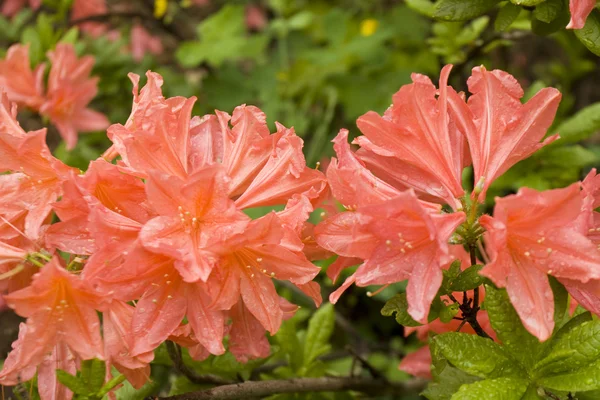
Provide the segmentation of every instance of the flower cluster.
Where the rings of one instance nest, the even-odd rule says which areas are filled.
[[[94,58],[90,56],[78,58],[72,45],[68,44],[58,44],[55,50],[48,53],[48,57],[52,64],[50,70],[46,90],[44,82],[45,64],[41,64],[32,70],[30,65],[29,46],[17,44],[9,48],[5,59],[0,61],[0,85],[8,96],[9,100],[21,107],[26,107],[39,113],[50,120],[65,141],[68,149],[72,149],[77,142],[78,132],[102,131],[108,127],[109,122],[106,116],[87,107],[97,93],[98,78],[89,77],[94,64]]]
[[[458,93],[447,84],[450,66],[442,69],[439,90],[423,75],[413,74],[413,83],[402,87],[383,116],[370,112],[359,118],[357,124],[363,135],[354,140],[361,148],[353,153],[347,142],[347,132],[342,130],[334,142],[337,155],[326,172],[333,196],[343,204],[347,211],[331,216],[315,228],[316,240],[321,246],[341,256],[331,275],[335,278],[344,267],[360,264],[358,268],[330,298],[333,303],[353,283],[359,286],[384,285],[407,280],[408,313],[417,321],[426,324],[431,305],[442,283],[443,272],[456,257],[456,245],[469,247],[475,262],[476,248],[482,232],[485,246],[480,253],[487,265],[480,272],[499,287],[507,289],[509,297],[527,330],[543,341],[549,338],[554,326],[554,302],[548,276],[553,276],[564,284],[575,300],[596,313],[600,308],[600,253],[597,248],[597,220],[594,210],[598,200],[598,180],[594,170],[584,181],[565,188],[539,192],[524,187],[515,195],[497,199],[493,215],[478,216],[478,204],[482,203],[492,182],[516,163],[557,139],[558,135],[544,138],[556,112],[561,96],[555,88],[543,89],[522,105],[523,90],[514,78],[505,72],[476,67],[468,81],[470,97]],[[461,184],[463,168],[471,164],[474,172],[474,191],[466,196]],[[443,203],[449,205],[454,212],[441,211]]]
[[[0,109],[0,170],[10,172],[0,176],[0,278],[6,304],[26,319],[0,374],[0,384],[11,385],[31,379],[37,370],[41,399],[67,398],[64,386],[56,385],[55,368],[73,372],[80,360],[97,358],[118,369],[137,388],[147,381],[154,349],[168,339],[188,348],[195,360],[225,353],[224,336],[228,336],[229,350],[241,361],[269,355],[270,349],[264,332],[274,333],[298,308],[278,295],[273,280],[288,281],[321,304],[319,285],[312,281],[319,271],[303,253],[315,244],[306,236],[308,215],[327,193],[326,178],[320,171],[306,167],[302,151],[302,140],[292,130],[278,124],[276,133],[269,132],[264,113],[252,106],[238,106],[230,117],[225,111],[203,117],[191,116],[195,98],[164,98],[161,91],[162,77],[149,71],[147,84],[138,91],[139,76],[132,75],[134,99],[131,116],[124,125],[112,125],[107,132],[114,145],[82,175],[52,156],[45,143],[45,131],[23,132],[15,118],[16,108],[3,93]],[[283,210],[252,220],[245,211],[253,208],[283,206]],[[115,164],[108,162],[119,155],[121,159]],[[55,214],[59,222],[51,224]],[[97,313],[103,313],[101,325]]]
[[[475,67],[468,81],[469,97],[448,85],[451,66],[443,68],[438,88],[425,76],[417,74],[393,96],[393,103],[382,116],[370,111],[356,121],[363,135],[353,140],[360,148],[353,152],[345,129],[333,140],[336,154],[325,174],[307,167],[302,151],[303,141],[291,130],[278,123],[274,134],[267,128],[266,117],[256,106],[238,106],[231,115],[220,111],[201,117],[191,115],[196,98],[163,97],[161,75],[148,71],[146,85],[139,90],[140,76],[130,75],[134,86],[132,112],[126,123],[109,126],[108,135],[113,145],[82,174],[53,157],[45,142],[46,131],[25,132],[16,120],[16,101],[30,107],[59,89],[61,74],[51,74],[48,92],[44,98],[36,86],[11,86],[9,81],[0,97],[0,253],[0,290],[7,305],[26,319],[0,374],[0,384],[12,385],[37,375],[41,399],[69,398],[67,389],[56,383],[55,368],[73,372],[82,360],[101,359],[121,372],[137,388],[148,380],[155,349],[168,339],[184,347],[196,360],[225,353],[225,337],[230,351],[240,361],[268,356],[270,349],[265,333],[276,334],[283,320],[293,315],[297,307],[278,295],[273,280],[286,281],[320,304],[320,286],[313,280],[320,271],[311,260],[338,254],[326,273],[335,281],[347,267],[360,265],[329,298],[334,304],[349,286],[387,285],[407,280],[408,315],[423,325],[415,329],[423,339],[429,331],[439,333],[463,328],[467,319],[473,328],[493,336],[486,312],[468,316],[466,307],[459,310],[462,323],[429,319],[431,307],[438,296],[445,272],[458,259],[463,269],[482,260],[481,274],[506,291],[525,328],[543,342],[554,329],[554,304],[549,275],[561,282],[580,305],[595,313],[600,313],[600,212],[600,178],[594,170],[582,181],[565,188],[539,192],[525,187],[515,194],[496,199],[493,215],[479,215],[491,184],[512,166],[559,138],[546,135],[562,98],[556,89],[546,88],[522,104],[523,90],[514,77],[503,71]],[[403,360],[402,369],[427,376],[429,360],[426,348]],[[88,69],[56,56],[53,68],[64,68],[84,91]],[[308,223],[309,215],[333,195],[345,210],[329,207],[324,220],[315,227]],[[73,124],[73,114],[63,113],[68,103],[59,100],[39,102],[40,111],[66,117],[65,124]],[[486,294],[478,287],[470,293],[448,293],[440,301],[454,301],[460,295],[473,298],[474,307]],[[472,165],[474,180],[463,188],[463,171]],[[254,220],[247,215],[258,207],[274,210]],[[30,78],[42,74],[28,70]]]

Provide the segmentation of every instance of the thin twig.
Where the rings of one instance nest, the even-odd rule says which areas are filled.
[[[346,348],[349,352],[349,353],[353,355],[354,359],[360,363],[369,373],[373,378],[380,379],[387,382],[387,378],[368,361],[357,352],[349,346],[346,346]]]
[[[251,397],[262,398],[276,394],[289,393],[329,392],[354,391],[370,394],[389,394],[397,398],[410,394],[419,393],[426,385],[426,380],[415,380],[407,382],[387,382],[380,379],[360,377],[322,377],[320,378],[303,378],[280,380],[256,381],[249,381],[230,385],[220,386],[211,389],[174,396],[159,398],[163,400],[202,400],[206,399],[217,400],[223,400],[246,399]]]

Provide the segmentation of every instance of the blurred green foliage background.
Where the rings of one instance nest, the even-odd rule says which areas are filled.
[[[306,162],[312,166],[334,155],[330,141],[342,127],[358,135],[355,119],[371,109],[381,113],[390,105],[392,96],[416,71],[436,80],[443,64],[455,64],[450,82],[456,89],[465,91],[471,68],[482,64],[491,69],[503,69],[516,76],[526,90],[526,99],[545,86],[557,87],[564,96],[554,125],[548,134],[559,132],[563,138],[519,164],[495,182],[488,199],[515,191],[520,185],[543,189],[566,186],[600,163],[600,70],[600,58],[594,53],[599,43],[585,43],[580,34],[565,30],[565,3],[553,14],[544,8],[563,0],[547,0],[548,6],[520,6],[507,1],[486,0],[484,9],[476,9],[466,0],[459,5],[470,12],[450,17],[438,14],[449,1],[409,0],[320,0],[204,1],[200,6],[188,1],[130,0],[123,9],[117,0],[107,0],[108,12],[80,21],[70,19],[71,0],[44,0],[42,7],[34,11],[26,8],[13,17],[0,17],[0,58],[12,43],[29,43],[33,66],[46,61],[46,53],[60,41],[72,42],[81,54],[92,54],[96,59],[93,74],[100,77],[99,92],[92,107],[106,114],[112,123],[124,123],[130,114],[132,98],[128,72],[143,75],[148,69],[161,73],[165,80],[165,96],[197,96],[196,116],[219,110],[230,112],[239,104],[255,104],[265,112],[272,127],[275,121],[294,128],[305,141]],[[402,330],[391,318],[382,318],[379,312],[384,301],[405,288],[395,284],[373,298],[364,297],[364,289],[351,289],[361,296],[345,295],[336,308],[349,321],[359,321],[352,329],[372,346],[384,337],[387,341],[369,361],[389,370],[390,376],[407,376],[396,369],[398,357],[408,345],[401,340]],[[105,131],[81,135],[77,147],[68,153],[53,129],[49,140],[56,155],[67,163],[83,169],[110,146]],[[161,40],[165,51],[136,61],[127,49],[132,23],[139,23]],[[91,21],[105,24],[119,35],[87,36],[78,30],[79,23]],[[18,117],[27,129],[39,128],[44,123],[36,115],[23,113]],[[289,324],[306,323],[310,310],[303,310]],[[237,374],[247,368],[236,363],[225,367]],[[348,369],[349,358],[340,365],[328,364],[328,368]],[[281,376],[298,376],[298,370],[280,371]],[[334,290],[330,281],[324,278],[325,292]],[[215,368],[212,359],[197,368]],[[181,391],[189,389],[189,382],[181,382]],[[596,22],[598,10],[591,17]]]

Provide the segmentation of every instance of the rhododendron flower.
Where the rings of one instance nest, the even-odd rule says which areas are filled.
[[[47,354],[56,352],[51,358],[59,359],[58,367],[63,368],[62,363],[72,361],[75,355],[81,359],[103,358],[102,340],[100,334],[98,317],[95,310],[102,301],[96,292],[83,280],[62,267],[58,259],[54,258],[35,276],[31,286],[4,297],[8,305],[20,315],[27,318],[27,322],[21,325],[19,338],[13,345],[13,350],[9,355],[0,374],[0,384],[11,385],[31,379],[38,367],[39,381],[42,389],[54,387],[56,385],[42,384],[42,380],[52,380],[55,373],[56,363],[45,364]],[[45,396],[42,391],[42,399],[54,398]],[[74,368],[64,368],[69,370]]]
[[[260,6],[254,5],[247,5],[245,9],[245,22],[248,29],[260,30],[264,29],[268,22],[266,14],[264,10]]]
[[[211,287],[216,291],[213,307],[225,310],[230,309],[241,297],[245,307],[272,335],[278,330],[283,318],[280,302],[271,278],[286,280],[299,285],[309,283],[318,273],[319,269],[306,259],[304,255],[283,241],[285,227],[274,212],[247,224],[245,230],[212,247],[211,250],[220,256],[218,272],[221,282],[211,282]]]
[[[593,168],[583,181],[582,184],[583,189],[581,195],[583,201],[582,208],[582,212],[574,226],[578,228],[579,232],[587,236],[597,247],[600,246],[600,213],[594,210],[600,207],[600,175],[596,175],[596,170]],[[585,283],[574,279],[563,278],[559,280],[565,287],[576,301],[586,309],[600,316],[600,280],[592,279]]]
[[[0,13],[8,17],[11,17],[16,14],[28,3],[29,7],[35,10],[41,6],[42,0],[4,0],[1,8],[0,9]]]
[[[485,235],[486,249],[490,257],[490,262],[482,269],[481,274],[489,278],[499,287],[506,287],[510,299],[527,330],[543,341],[549,338],[554,327],[554,308],[553,293],[548,281],[547,275],[586,283],[600,278],[600,253],[590,239],[585,236],[574,222],[581,213],[583,201],[580,192],[580,184],[576,183],[566,188],[539,192],[526,188],[520,189],[518,193],[501,199],[497,198],[493,217],[485,215],[480,218],[480,223],[488,231]]]
[[[64,251],[76,254],[93,255],[102,250],[108,242],[115,251],[122,252],[127,241],[123,239],[124,228],[128,230],[138,227],[137,232],[141,229],[142,224],[148,221],[151,215],[150,206],[147,201],[144,184],[140,179],[120,172],[117,166],[100,159],[91,162],[88,169],[84,175],[71,175],[70,179],[63,184],[64,192],[60,202],[54,204],[53,208],[61,221],[50,226],[45,235],[47,246],[56,247]],[[112,225],[118,225],[113,229],[118,229],[119,240],[117,244],[107,236],[115,237],[106,231]],[[103,214],[101,218],[96,218],[99,214]]]
[[[512,75],[500,70],[487,71],[484,66],[474,68],[468,82],[469,90],[472,94],[466,104],[463,98],[452,89],[448,90],[448,100],[454,121],[459,129],[464,133],[468,141],[474,170],[476,188],[474,195],[478,192],[480,201],[484,198],[487,190],[493,181],[518,162],[532,155],[535,151],[557,139],[559,135],[554,135],[541,142],[553,120],[561,98],[560,92],[553,88],[545,88],[541,90],[524,105],[520,101],[524,94],[523,89]]]
[[[61,136],[65,141],[68,149],[72,149],[77,142],[78,132],[87,132],[104,130],[110,125],[106,116],[87,107],[89,103],[96,95],[98,78],[89,78],[94,62],[94,57],[86,56],[78,59],[73,46],[65,43],[59,43],[55,50],[49,52],[48,56],[52,63],[49,76],[46,100],[40,108],[40,112],[49,118],[52,123],[56,126]]]
[[[248,217],[236,209],[233,202],[228,196],[228,180],[221,165],[214,164],[196,172],[185,181],[166,175],[152,174],[147,183],[148,199],[160,215],[146,223],[141,232],[140,241],[148,250],[176,258],[175,266],[186,281],[193,282],[200,279],[206,282],[215,264],[214,257],[206,250],[211,240],[227,240],[227,235],[245,229],[245,225],[235,225],[239,221],[247,221]]]
[[[379,204],[360,207],[355,211],[342,213],[327,219],[316,228],[316,237],[319,244],[325,248],[343,256],[360,258],[365,261],[357,270],[329,299],[334,303],[341,293],[354,281],[359,287],[376,284],[385,285],[408,279],[407,296],[409,305],[408,312],[416,321],[426,322],[431,303],[442,283],[442,267],[451,261],[447,242],[454,230],[464,219],[464,213],[442,214],[433,213],[421,204],[411,189],[392,199]]]
[[[106,0],[74,0],[71,10],[71,20],[72,22],[98,15],[105,15],[108,11]],[[108,29],[108,25],[104,23],[91,21],[86,21],[78,24],[78,25],[82,31],[91,35],[97,37],[105,33]]]
[[[360,145],[366,158],[365,162],[373,172],[386,182],[402,189],[413,188],[416,192],[450,205],[455,209],[460,208],[459,198],[465,193],[461,185],[462,171],[468,158],[465,152],[464,138],[450,119],[447,100],[448,92],[447,80],[452,66],[447,66],[441,71],[439,93],[428,77],[418,74],[412,74],[413,83],[402,87],[393,97],[393,103],[386,111],[382,117],[371,111],[359,118],[356,123],[364,136],[357,138],[356,142]],[[370,168],[369,164],[373,164],[376,168]]]
[[[52,156],[46,144],[46,129],[33,132],[25,133],[16,120],[16,106],[10,103],[5,93],[0,93],[0,172],[8,171],[13,173],[0,175],[0,214],[27,211],[24,227],[26,236],[34,240],[38,238],[41,226],[49,215],[51,211],[51,205],[62,193],[62,182],[68,178],[72,168],[68,167]]]
[[[31,68],[29,54],[29,44],[25,45],[15,44],[8,49],[5,59],[0,62],[0,85],[6,92],[10,101],[14,102],[21,106],[27,107],[33,110],[39,110],[44,100],[44,76],[45,64],[40,64],[33,71]]]
[[[569,29],[582,29],[584,26],[587,18],[592,11],[596,5],[596,0],[569,0],[569,6],[571,17],[570,21],[566,28]]]
[[[107,369],[110,370],[110,366],[114,365],[117,370],[125,375],[127,379],[134,387],[139,389],[146,383],[150,376],[150,367],[149,363],[155,355],[151,352],[143,353],[136,356],[131,356],[131,350],[133,347],[133,339],[131,331],[131,324],[134,311],[134,307],[114,299],[107,307],[103,314],[104,353],[107,361]]]
[[[147,52],[154,55],[160,55],[163,51],[163,46],[160,37],[151,35],[140,23],[135,23],[131,29],[131,54],[135,61],[141,61]]]

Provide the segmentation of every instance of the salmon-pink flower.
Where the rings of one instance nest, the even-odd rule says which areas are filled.
[[[229,349],[239,362],[246,362],[251,359],[268,357],[270,353],[270,345],[265,335],[265,330],[261,323],[247,308],[244,303],[240,301],[232,307],[229,314],[232,320],[230,335],[230,344]]]
[[[5,59],[0,62],[0,85],[6,92],[10,101],[17,103],[21,107],[27,107],[33,110],[38,110],[44,101],[44,76],[45,64],[40,64],[33,71],[31,68],[29,54],[29,44],[25,45],[15,44],[8,49]]]
[[[139,389],[146,383],[150,376],[150,368],[149,364],[152,360],[154,356],[152,352],[143,353],[136,356],[131,356],[131,351],[133,347],[133,337],[131,331],[131,326],[134,308],[126,303],[114,299],[106,308],[103,314],[104,353],[107,361],[107,369],[113,364],[117,370],[125,375],[127,379],[134,387]]]
[[[105,15],[108,11],[106,0],[74,0],[71,10],[71,20],[72,22],[99,15]],[[78,24],[79,28],[84,32],[92,36],[97,37],[105,33],[108,29],[108,25],[104,23],[92,21],[86,21]]]
[[[135,23],[131,29],[131,54],[135,61],[141,61],[147,53],[154,55],[160,55],[163,51],[163,46],[160,37],[151,35],[141,24]]]
[[[582,29],[584,26],[587,18],[592,11],[596,5],[596,0],[570,0],[569,5],[571,16],[570,21],[566,28],[569,29]]]
[[[12,17],[16,14],[28,3],[31,8],[35,10],[41,6],[42,0],[5,0],[2,5],[0,9],[0,13],[8,17]]]
[[[593,168],[583,181],[582,184],[583,189],[581,195],[583,201],[581,214],[574,225],[580,232],[588,237],[595,246],[600,246],[600,213],[595,211],[600,205],[600,175],[596,175],[596,170]],[[570,293],[574,300],[586,309],[600,316],[600,280],[592,279],[585,283],[574,279],[562,278],[560,281]]]
[[[222,311],[210,309],[211,300],[209,287],[201,281],[190,283],[185,282],[173,264],[173,259],[160,255],[156,255],[140,249],[127,258],[125,265],[136,265],[128,271],[119,271],[123,278],[120,283],[116,282],[113,287],[131,293],[135,298],[139,298],[132,319],[132,334],[135,339],[130,353],[135,356],[151,351],[157,347],[176,331],[184,318],[186,317],[197,341],[212,354],[223,354],[225,350],[222,343],[225,332],[225,317]]]
[[[40,108],[40,112],[49,118],[56,127],[67,145],[67,149],[72,149],[77,142],[78,132],[87,132],[104,130],[110,125],[106,116],[87,107],[91,100],[96,96],[98,79],[89,77],[95,60],[92,56],[84,56],[79,60],[71,44],[62,43],[57,45],[55,50],[49,52],[48,56],[52,63],[49,75],[46,100]]]
[[[66,346],[70,352],[82,359],[103,358],[103,351],[96,308],[101,304],[101,298],[88,284],[77,276],[68,272],[60,263],[55,257],[35,276],[31,286],[6,296],[5,299],[8,305],[20,315],[27,318],[27,322],[21,326],[19,338],[13,345],[13,350],[9,355],[0,374],[0,384],[13,385],[32,378],[36,367],[43,368],[46,355],[53,352],[56,346]]]
[[[152,174],[146,184],[148,199],[159,215],[146,223],[142,229],[140,236],[141,242],[148,250],[176,258],[175,266],[186,281],[193,282],[200,279],[206,281],[215,264],[215,259],[207,249],[209,241],[224,240],[229,235],[245,228],[244,224],[239,226],[234,223],[239,221],[244,222],[248,220],[247,216],[235,208],[233,201],[227,196],[229,180],[220,165],[214,164],[196,172],[185,181],[166,175]]]
[[[451,259],[447,242],[456,227],[464,221],[465,216],[462,212],[450,214],[433,213],[422,205],[412,190],[401,193],[392,199],[378,204],[358,207],[356,211],[343,213],[330,217],[316,227],[316,240],[322,247],[343,256],[363,259],[364,262],[339,290],[333,293],[330,301],[335,302],[343,290],[354,281],[359,287],[376,284],[385,285],[408,279],[407,293],[410,315],[419,322],[426,322],[431,303],[442,283],[442,269]]]
[[[118,221],[124,226],[138,225],[140,229],[142,224],[150,219],[150,207],[147,202],[144,184],[140,179],[120,172],[117,166],[100,159],[91,162],[88,169],[84,175],[71,174],[71,179],[63,183],[64,192],[61,200],[53,205],[54,210],[61,221],[50,226],[46,232],[45,236],[47,247],[55,247],[61,250],[76,254],[91,255],[99,250],[98,242],[102,247],[107,239],[100,234],[102,225],[98,225],[93,217],[100,213],[104,214],[104,224]],[[111,244],[122,249],[119,243]]]
[[[474,68],[468,82],[469,90],[472,94],[465,104],[464,98],[451,89],[448,92],[449,107],[456,126],[464,133],[468,141],[474,170],[476,188],[474,194],[479,193],[479,200],[483,199],[491,183],[516,163],[532,155],[535,151],[557,139],[559,135],[554,135],[541,142],[553,120],[561,98],[560,92],[553,88],[544,88],[523,105],[520,100],[524,94],[523,89],[512,75],[500,70],[487,71],[484,66]]]
[[[423,194],[450,205],[455,209],[460,208],[459,198],[465,193],[462,187],[462,171],[468,158],[465,153],[464,137],[457,129],[449,115],[447,97],[449,93],[447,82],[451,66],[445,66],[441,73],[439,92],[428,77],[418,74],[412,74],[413,83],[402,87],[393,97],[393,103],[386,111],[382,117],[371,111],[359,118],[356,123],[364,136],[357,139],[357,143],[363,148],[369,161],[365,160],[366,164],[385,165],[388,167],[377,168],[381,179],[402,189],[411,187],[419,194]]]
[[[16,120],[16,107],[10,103],[4,93],[0,93],[0,172],[8,171],[13,173],[0,175],[0,214],[4,214],[27,211],[24,228],[26,236],[34,240],[38,239],[40,232],[40,228],[51,212],[52,204],[62,193],[62,184],[69,176],[72,169],[53,157],[46,144],[46,129],[33,132],[25,133]]]
[[[580,194],[580,184],[576,183],[566,188],[539,192],[526,188],[520,189],[518,193],[501,199],[497,198],[493,218],[484,214],[480,219],[480,223],[487,231],[485,235],[486,249],[490,257],[490,262],[482,269],[481,274],[489,278],[499,287],[506,287],[509,296],[526,329],[542,341],[549,339],[554,327],[553,313],[554,309],[553,294],[546,275],[552,275],[559,279],[569,279],[583,283],[600,278],[600,253],[594,244],[574,224],[581,212],[583,200]]]
[[[218,263],[217,280],[208,282],[214,290],[213,308],[228,310],[241,299],[246,309],[272,334],[277,332],[283,318],[283,312],[280,307],[280,301],[272,281],[273,278],[289,281],[297,285],[307,284],[318,274],[319,269],[306,259],[305,255],[284,242],[286,227],[274,212],[245,225],[245,229],[225,240],[211,247],[211,251],[219,256]]]
[[[201,118],[191,118],[191,111],[196,98],[174,98],[166,99],[162,96],[161,87],[163,83],[162,77],[155,73],[147,72],[148,82],[138,93],[139,76],[129,75],[134,84],[134,102],[131,115],[125,125],[114,124],[109,128],[108,133],[114,144],[114,148],[121,157],[123,166],[131,173],[144,178],[154,171],[185,179],[196,171],[212,164],[221,164],[230,180],[228,194],[239,209],[285,204],[292,195],[316,190],[312,201],[316,201],[326,188],[325,178],[321,172],[307,167],[302,152],[303,142],[293,131],[277,124],[277,132],[271,134],[266,123],[266,116],[257,107],[247,106],[237,107],[231,116],[223,112]]]
[[[255,5],[247,5],[245,9],[245,22],[248,29],[260,30],[264,29],[268,22],[265,10],[259,6]]]

